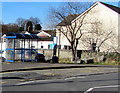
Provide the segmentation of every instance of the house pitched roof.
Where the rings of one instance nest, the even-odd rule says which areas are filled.
[[[54,37],[55,35],[56,37],[56,31],[54,30],[42,30],[45,32],[49,34]]]
[[[21,31],[20,33],[25,34],[35,34],[39,35],[40,34],[39,38],[40,37],[43,37],[39,39],[41,40],[39,41],[53,41],[53,37],[57,36],[56,35],[56,31],[54,30],[45,30],[39,31],[41,30],[37,31],[36,30],[34,31],[29,32],[25,31]],[[42,32],[42,33],[41,34],[41,32]]]
[[[51,35],[43,31],[41,31],[41,32],[37,34],[37,36],[44,37],[51,37]]]
[[[63,26],[70,25],[72,21],[82,14],[81,12],[81,14],[77,14],[69,15],[64,19],[66,20],[64,20],[57,25],[58,26]],[[120,14],[120,8],[112,5],[101,2],[98,3],[100,3],[111,9],[119,14]],[[98,2],[95,2],[93,5],[93,7],[97,5]],[[90,8],[91,8],[91,7],[90,6]],[[89,9],[88,8],[88,10],[89,10]],[[87,10],[86,9],[86,11],[87,11]]]
[[[57,36],[56,35],[56,31],[54,30],[43,30],[43,32],[47,33],[47,34],[52,36],[48,37],[45,37],[40,40],[42,41],[53,41],[53,37]]]
[[[63,26],[70,25],[73,20],[81,14],[71,14],[73,15],[68,15],[64,20],[57,25],[58,26]]]
[[[19,33],[21,33],[25,34],[27,32],[31,34],[37,34],[41,32],[36,30],[35,30],[33,31],[29,31],[31,32],[25,31],[19,31]]]
[[[119,14],[120,14],[120,8],[112,5],[101,2],[99,2],[111,9]]]
[[[51,35],[52,36],[56,36],[56,31],[54,30],[42,30],[42,31],[40,30],[35,30],[27,33],[33,34],[37,34],[43,31],[47,33]],[[20,31],[19,33],[25,34],[27,31]]]

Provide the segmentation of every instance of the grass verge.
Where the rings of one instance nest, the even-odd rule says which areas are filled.
[[[106,61],[104,62],[94,62],[93,65],[109,65],[116,66],[120,65],[120,61]],[[72,64],[79,64],[81,63],[72,62],[71,59],[67,58],[63,58],[65,59],[59,59],[59,63]],[[87,64],[85,62],[82,64]]]

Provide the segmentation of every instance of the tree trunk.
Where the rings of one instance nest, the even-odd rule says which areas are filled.
[[[72,49],[72,61],[74,61],[76,57],[75,51]]]
[[[99,50],[100,50],[99,48],[99,46],[96,51],[97,51],[97,62],[100,62]]]
[[[74,45],[72,45],[72,61],[74,61],[76,59],[77,55],[77,49],[78,48],[74,47]]]

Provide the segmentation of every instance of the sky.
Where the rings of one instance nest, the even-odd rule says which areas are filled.
[[[2,5],[2,19],[5,24],[9,23],[13,23],[15,22],[17,18],[22,18],[29,19],[31,17],[38,17],[42,23],[42,24],[46,23],[44,22],[47,21],[47,16],[49,12],[49,9],[51,6],[56,7],[61,4],[57,2],[3,2]]]
[[[4,0],[4,2],[3,0],[1,4],[0,2],[0,8],[1,10],[0,15],[1,19],[0,20],[2,20],[4,24],[12,23],[16,23],[14,22],[18,19],[16,18],[22,18],[29,19],[31,17],[38,17],[40,20],[42,24],[40,24],[44,27],[43,28],[45,27],[45,23],[47,22],[47,16],[49,12],[49,8],[52,6],[53,7],[57,7],[62,4],[60,3],[62,2],[56,2],[52,1],[54,2],[45,1],[47,2],[43,1],[45,2],[38,0],[40,1],[33,0],[35,1],[31,1],[29,0],[27,3],[27,0],[26,1],[25,3],[25,0],[22,3],[21,1],[23,0],[18,1],[20,0],[13,1],[15,0]],[[113,1],[110,2],[111,1],[109,0],[109,2],[107,1],[103,0],[106,2],[113,5],[118,6],[118,2],[119,1],[115,0],[115,2]],[[19,2],[16,2],[17,1]]]

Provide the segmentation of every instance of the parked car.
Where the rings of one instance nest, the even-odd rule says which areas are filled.
[[[37,52],[37,49],[25,49],[21,48],[21,50],[20,48],[18,52],[17,50],[17,56],[18,54],[20,59],[21,57],[22,54],[22,59],[21,60],[27,61],[28,62],[33,61],[40,62],[44,62],[45,61],[45,57],[44,54],[40,53]]]
[[[32,49],[31,51],[27,51],[26,55],[32,54],[33,56],[33,60],[34,58],[36,62],[45,62],[45,58],[44,54],[40,53],[38,53],[36,49]]]
[[[35,58],[37,62],[45,62],[45,58],[44,54],[40,53],[37,53],[36,57]]]

